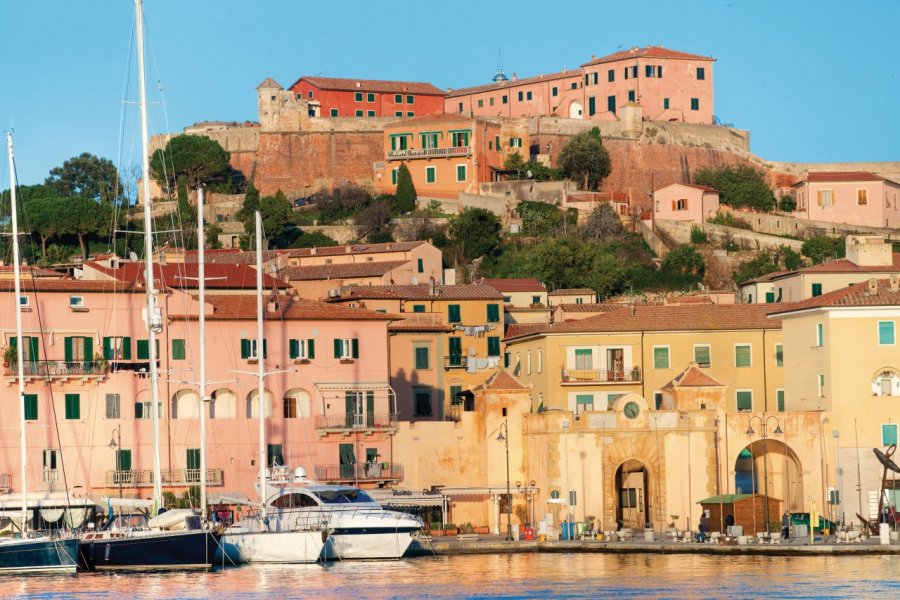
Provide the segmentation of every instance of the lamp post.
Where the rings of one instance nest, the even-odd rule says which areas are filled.
[[[511,516],[511,497],[510,478],[509,455],[509,440],[508,425],[506,420],[500,424],[500,430],[496,441],[501,441],[505,443],[506,461],[506,486],[507,490],[506,499],[507,530],[506,541],[512,541]]]
[[[118,481],[119,495],[120,500],[123,496],[122,481],[123,474],[120,472],[121,443],[121,423],[112,431],[113,436],[108,445],[109,448],[115,451],[115,479]]]
[[[752,425],[754,420],[758,420],[760,424],[763,443],[764,473],[764,488],[765,510],[766,530],[767,534],[771,534],[770,525],[770,520],[768,496],[768,479],[767,464],[768,460],[767,451],[767,443],[768,435],[767,428],[769,420],[774,419],[776,424],[773,434],[780,436],[783,432],[780,426],[779,419],[773,415],[766,416],[752,415],[748,422],[747,436],[751,436],[755,435]]]

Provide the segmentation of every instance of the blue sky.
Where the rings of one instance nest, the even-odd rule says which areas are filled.
[[[390,9],[367,1],[307,2],[281,0],[145,0],[152,109],[151,132],[180,131],[185,125],[204,120],[256,120],[255,86],[269,75],[286,87],[302,74],[425,81],[443,88],[487,83],[496,70],[498,49],[502,50],[504,71],[523,77],[575,67],[591,58],[624,48],[654,44],[715,57],[715,113],[722,121],[751,131],[751,149],[765,159],[810,162],[900,160],[897,142],[900,122],[891,114],[900,94],[895,38],[900,2],[730,0],[694,2],[521,1],[516,3],[460,0],[433,9],[431,2],[398,2]],[[138,153],[139,135],[135,106],[129,105],[121,128],[123,89],[130,84],[126,100],[135,101],[134,73],[126,80],[134,7],[130,0],[0,0],[0,129],[15,128],[17,165],[21,184],[39,183],[51,168],[84,151],[112,159],[134,164]]]

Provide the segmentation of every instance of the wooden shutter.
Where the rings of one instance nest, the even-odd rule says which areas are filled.
[[[241,359],[249,359],[251,352],[251,347],[249,339],[240,339],[241,351]],[[139,349],[140,353],[140,340],[138,343]]]
[[[359,342],[357,338],[353,338],[351,341],[352,354],[351,355],[353,359],[359,358]]]
[[[671,209],[674,213],[677,209],[676,208],[676,200],[672,200],[672,207]]]
[[[149,339],[138,339],[137,342],[137,356],[138,360],[149,360]]]
[[[29,343],[28,346],[29,354],[27,357],[28,360],[33,361],[37,361],[39,358],[39,338],[33,336],[28,338],[27,338]]]
[[[130,360],[132,357],[131,347],[132,345],[132,338],[127,336],[122,338],[122,358],[125,360]]]
[[[267,358],[267,341],[264,337],[263,341],[262,358],[265,359]]]
[[[112,338],[110,337],[103,337],[103,355],[106,360],[111,360],[114,358]]]
[[[93,338],[89,337],[83,337],[84,351],[84,358],[85,362],[89,363],[93,361]]]
[[[334,358],[342,358],[342,340],[338,338],[334,338]]]
[[[289,359],[295,359],[299,358],[300,354],[300,347],[299,340],[295,339],[289,339]]]
[[[64,354],[66,362],[71,362],[73,358],[73,338],[69,336],[64,338]]]
[[[355,392],[345,392],[345,428],[352,428],[353,424],[353,420],[355,403]]]
[[[374,427],[375,411],[374,392],[370,391],[366,391],[366,421],[368,427]]]
[[[311,360],[315,358],[315,339],[307,339],[307,358]]]

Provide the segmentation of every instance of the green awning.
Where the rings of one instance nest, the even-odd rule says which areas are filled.
[[[726,494],[724,495],[718,495],[696,502],[699,504],[732,504],[735,502],[742,500],[751,496],[751,494]]]

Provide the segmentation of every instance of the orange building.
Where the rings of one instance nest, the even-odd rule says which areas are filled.
[[[395,193],[398,169],[402,163],[409,169],[418,196],[426,198],[456,198],[460,192],[479,194],[479,184],[493,180],[493,172],[503,169],[504,157],[517,151],[527,160],[529,152],[528,126],[524,119],[473,117],[455,114],[445,114],[406,119],[386,125],[384,133],[385,164],[380,173],[376,170],[376,187],[380,193]]]

